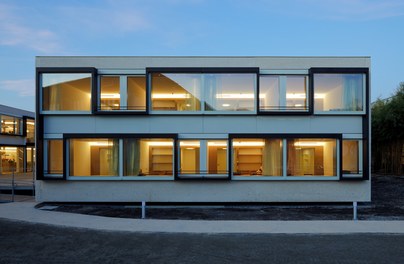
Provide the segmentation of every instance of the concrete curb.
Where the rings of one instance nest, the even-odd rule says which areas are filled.
[[[77,228],[86,228],[98,230],[111,231],[148,232],[189,233],[206,233],[213,234],[236,233],[261,234],[336,234],[359,233],[385,233],[404,234],[404,221],[216,221],[194,220],[165,220],[116,218],[86,215],[61,212],[48,211],[35,209],[36,202],[16,202],[0,204],[0,217],[5,219]]]

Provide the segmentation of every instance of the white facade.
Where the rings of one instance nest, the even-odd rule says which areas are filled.
[[[369,103],[370,89],[369,80],[370,58],[366,57],[37,57],[37,150],[37,180],[36,197],[38,201],[70,202],[132,202],[136,201],[159,202],[331,202],[370,201],[370,161]],[[130,162],[127,138],[144,139],[162,138],[162,135],[174,136],[170,152],[172,156],[172,175],[142,175],[142,168],[138,175],[125,176]],[[256,79],[252,87],[253,91],[239,100],[239,106],[249,96],[253,96],[250,107],[235,111],[208,111],[206,90],[208,78],[203,75],[233,73],[238,74],[252,74]],[[196,104],[204,110],[185,111],[167,110],[163,107],[156,107],[158,100],[152,90],[157,81],[152,80],[152,73],[159,73],[176,85],[184,87],[181,74],[201,74],[201,93]],[[91,68],[91,89],[88,98],[90,106],[84,109],[58,108],[63,96],[57,85],[50,79],[58,74],[86,73]],[[145,76],[147,87],[144,111],[100,109],[102,94],[102,77],[110,77],[119,87],[116,97],[112,92],[105,93],[104,98],[113,98],[122,106],[129,87],[129,76]],[[334,105],[327,110],[323,88],[317,87],[314,78],[318,78],[317,84],[338,78],[342,78],[343,97],[347,98],[347,79],[351,77],[363,84],[356,93],[360,104],[355,108],[337,109]],[[300,111],[301,103],[296,103],[288,108],[279,107],[268,111],[261,105],[265,100],[260,100],[266,77],[275,78],[281,104],[292,98],[302,99],[300,94],[286,92],[294,88],[283,83],[300,75],[304,79],[304,110]],[[260,146],[274,140],[280,144],[279,157],[274,159],[275,152],[260,155],[258,160],[252,153]],[[239,153],[244,143],[257,146],[246,148],[249,152],[245,166],[253,169],[240,170],[243,157]],[[184,168],[191,165],[184,158],[195,154],[193,169],[198,167],[198,172],[184,173]],[[214,98],[240,98],[236,95],[223,92],[219,94],[216,81]],[[270,167],[280,163],[278,175],[265,176],[266,166]],[[150,147],[149,160],[142,165],[143,153],[140,159],[140,166],[152,166],[153,162],[164,157],[152,156]],[[176,102],[190,96],[168,92],[164,95]],[[180,144],[195,144],[199,143],[198,154],[188,151]],[[97,147],[82,153],[78,146],[86,143]],[[84,163],[89,166],[87,175],[76,175]],[[208,147],[215,144],[222,147],[223,155]],[[115,169],[115,174],[101,175],[103,170],[110,170],[112,165]],[[227,162],[221,165],[226,172],[219,173],[219,157]],[[215,156],[216,168],[212,170],[212,150]],[[218,106],[224,108],[230,104],[220,102]],[[333,94],[331,103],[340,100]],[[324,111],[319,111],[320,98]],[[69,101],[79,100],[75,94]],[[349,163],[353,163],[353,169],[347,169]],[[104,155],[101,145],[108,149]],[[347,153],[348,145],[354,153]],[[265,152],[261,146],[260,153]]]

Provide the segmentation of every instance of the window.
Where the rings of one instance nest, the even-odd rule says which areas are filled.
[[[353,139],[351,140],[345,140],[344,138],[342,148],[342,171],[343,175],[351,176],[356,175],[361,175],[362,173],[362,159],[361,155],[362,151],[362,141]]]
[[[22,135],[22,128],[21,130],[22,124],[22,120],[21,118],[5,115],[0,115],[1,129],[1,133],[3,134]]]
[[[219,112],[224,113],[229,112],[250,113],[255,111],[256,85],[256,74],[250,73],[172,73],[154,72],[150,74],[151,78],[151,109],[156,112],[169,112],[167,111],[176,112],[188,113],[202,112],[207,114]]]
[[[190,178],[201,178],[224,179],[228,179],[228,153],[227,151],[228,147],[227,140],[184,140],[180,140],[179,146],[180,150],[179,162],[180,166],[179,171],[179,178],[183,179]]]
[[[308,77],[300,75],[260,75],[259,110],[263,112],[267,111],[270,112],[283,111],[306,112],[309,110],[308,95]]]
[[[0,167],[0,174],[6,174],[14,172],[23,172],[24,170],[24,149],[25,148],[21,147],[2,146],[0,149],[1,162]]]
[[[26,119],[26,137],[27,143],[34,143],[35,141],[35,120],[33,119]]]
[[[35,156],[35,148],[31,147],[27,147],[26,150],[26,172],[30,172],[34,171],[35,161],[36,161]]]
[[[233,176],[239,177],[240,176],[283,176],[283,159],[282,140],[280,139],[245,138],[240,139],[236,138],[232,140],[233,152]]]
[[[144,138],[140,139],[136,138],[129,138],[123,140],[124,165],[123,176],[173,176],[174,158],[173,148],[174,144],[173,139],[162,139],[154,138],[156,139]]]
[[[45,140],[45,149],[44,166],[44,172],[45,176],[58,175],[62,175],[63,173],[63,140],[61,139],[53,139],[51,140]]]
[[[314,90],[314,110],[318,113],[324,112],[328,113],[332,112],[336,113],[351,112],[365,112],[364,100],[365,96],[365,74],[338,74],[316,73],[313,74]]]
[[[116,110],[146,111],[146,83],[145,76],[105,76],[100,76],[100,87],[99,110],[105,111]]]
[[[42,101],[42,111],[91,111],[91,87],[92,77],[91,73],[41,73]]]
[[[287,139],[287,176],[337,176],[337,139],[313,138],[308,139],[306,138],[299,139]]]
[[[119,144],[118,139],[100,138],[93,138],[89,139],[71,139],[69,142],[69,176],[118,176],[119,174],[118,170],[119,164]]]

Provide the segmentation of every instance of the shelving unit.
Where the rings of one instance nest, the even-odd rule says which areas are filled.
[[[173,152],[172,147],[150,147],[149,151],[150,155],[149,159],[150,161],[149,165],[150,173],[150,174],[161,175],[172,175],[173,171]]]
[[[262,166],[263,148],[259,147],[252,148],[248,147],[241,147],[236,150],[236,171],[240,173],[241,174],[246,174],[250,175],[255,174],[260,170]]]

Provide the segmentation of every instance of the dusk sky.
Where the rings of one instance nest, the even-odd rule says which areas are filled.
[[[244,0],[151,0],[147,1],[125,0],[72,0],[68,1],[42,0],[0,0],[0,104],[34,111],[35,85],[35,56],[51,56],[55,55],[72,56],[151,56],[155,55],[176,56],[371,56],[372,62],[371,71],[372,101],[379,97],[384,98],[391,96],[400,82],[404,81],[404,0]]]

